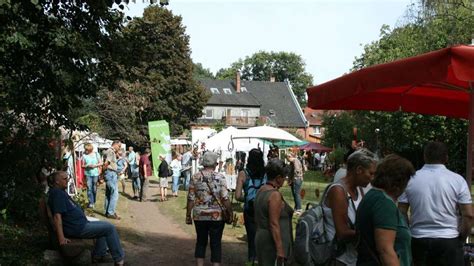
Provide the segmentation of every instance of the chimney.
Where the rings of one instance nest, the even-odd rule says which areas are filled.
[[[236,88],[236,92],[239,93],[241,92],[241,85],[240,72],[238,69],[236,72],[236,82],[235,84]]]
[[[270,76],[270,82],[275,82],[275,78],[272,74],[272,76]]]

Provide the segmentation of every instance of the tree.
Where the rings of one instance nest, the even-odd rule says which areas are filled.
[[[346,149],[350,146],[353,139],[353,129],[356,125],[356,122],[350,112],[341,112],[339,113],[325,112],[322,121],[322,125],[325,129],[324,134],[323,144],[326,146]]]
[[[275,77],[275,81],[285,81],[287,78],[291,83],[292,89],[300,104],[304,104],[306,101],[305,93],[307,88],[313,84],[313,76],[305,71],[305,63],[301,56],[290,52],[270,52],[260,51],[244,59],[240,59],[232,64],[229,68],[221,69],[215,74],[218,79],[234,79],[237,70],[241,70],[241,78],[245,80],[265,81],[269,81],[271,77]]]
[[[203,68],[205,67],[200,63],[194,63],[193,71],[193,75],[194,79],[198,80],[199,79],[214,79],[215,77],[211,71],[207,68]]]
[[[87,0],[64,1],[54,0],[40,0],[24,1],[0,1],[0,56],[2,60],[0,67],[0,162],[0,211],[9,217],[24,222],[31,222],[36,220],[38,198],[42,195],[41,186],[37,185],[35,177],[44,162],[58,159],[54,148],[60,145],[54,141],[58,138],[57,128],[61,126],[72,128],[77,126],[68,115],[72,110],[81,107],[83,99],[93,98],[101,87],[114,87],[115,81],[116,66],[111,60],[111,52],[114,48],[111,41],[117,32],[121,29],[122,15],[118,10],[112,10],[110,1]]]
[[[202,114],[202,110],[209,97],[204,88],[197,83],[193,76],[194,67],[190,57],[189,39],[182,24],[181,17],[173,15],[171,11],[157,6],[151,6],[145,9],[143,18],[135,18],[126,25],[121,36],[114,39],[115,48],[114,53],[114,59],[119,66],[121,80],[112,92],[108,87],[100,91],[96,100],[96,107],[89,111],[87,115],[94,114],[99,118],[103,126],[101,132],[104,136],[124,138],[138,145],[145,145],[148,141],[148,121],[159,120],[165,120],[169,122],[172,135],[180,134],[193,121]],[[204,69],[199,63],[198,67]]]
[[[445,8],[446,1],[425,1],[432,3],[428,4],[423,1],[417,6],[411,6],[407,13],[405,24],[392,30],[387,26],[382,26],[380,39],[365,46],[363,54],[354,61],[354,70],[403,58],[408,57],[458,44],[469,44],[474,26],[474,17],[468,5],[454,5],[450,8]],[[398,153],[412,160],[414,164],[418,166],[422,164],[422,146],[431,140],[439,140],[448,143],[450,148],[450,167],[461,174],[465,173],[467,124],[465,120],[434,116],[426,116],[401,112],[395,113],[358,111],[353,113],[356,125],[361,131],[368,144],[374,147],[377,142],[377,135],[373,133],[376,127],[380,129],[378,141],[382,149],[388,152]]]
[[[0,111],[4,114],[8,112],[22,115],[25,120],[48,123],[54,121],[60,125],[73,126],[70,120],[65,116],[69,110],[81,106],[81,98],[94,96],[99,86],[110,86],[110,41],[113,34],[120,29],[122,18],[121,12],[110,10],[105,1],[55,1],[2,1],[0,5],[1,13],[0,21],[2,25],[0,37],[1,43],[0,55],[3,59],[0,68]]]

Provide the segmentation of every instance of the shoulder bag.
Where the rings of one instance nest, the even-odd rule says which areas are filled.
[[[205,181],[207,185],[214,200],[216,201],[219,206],[221,210],[221,215],[224,222],[228,224],[232,224],[234,219],[233,218],[233,213],[232,208],[228,208],[224,207],[220,201],[221,200],[218,200],[213,191],[210,185],[208,180]],[[201,170],[201,174],[204,178],[204,175]],[[214,181],[214,178],[211,178],[212,181]]]

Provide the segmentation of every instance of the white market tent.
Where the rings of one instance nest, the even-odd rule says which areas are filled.
[[[84,144],[89,143],[93,144],[94,148],[94,151],[98,151],[98,149],[106,149],[110,148],[113,141],[105,138],[100,137],[97,133],[81,132],[80,136],[77,141],[74,142],[75,150],[78,151],[83,152],[84,150]]]
[[[170,141],[170,145],[191,145],[191,141],[183,139],[171,139]]]
[[[267,126],[260,126],[254,127],[241,131],[238,135],[232,137],[235,139],[248,138],[253,139],[251,138],[256,138],[270,140],[278,140],[289,141],[300,142],[301,140],[297,138],[288,132],[284,130],[278,128]]]
[[[269,145],[264,143],[264,141],[257,139],[233,139],[233,137],[241,134],[247,130],[241,130],[234,127],[228,127],[220,132],[205,140],[207,150],[216,152],[221,155],[221,160],[224,161],[229,158],[234,158],[235,152],[240,151],[247,152],[254,148],[258,148],[263,149],[263,145]],[[265,149],[267,151],[270,149],[266,146]]]
[[[225,151],[229,150],[231,138],[232,135],[236,135],[239,130],[240,129],[238,129],[234,127],[229,127],[225,129],[203,141],[204,142],[206,143],[206,149],[208,150],[217,152],[225,150]]]

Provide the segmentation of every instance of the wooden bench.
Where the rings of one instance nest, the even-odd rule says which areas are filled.
[[[60,246],[57,237],[55,229],[53,216],[51,211],[47,203],[47,199],[48,198],[44,197],[40,199],[39,205],[40,215],[43,223],[48,231],[48,240],[50,249],[58,251],[60,256],[64,264],[71,265],[78,265],[91,264],[91,251],[94,247],[94,240],[90,239],[85,239],[67,238],[72,241],[66,245]],[[55,253],[50,251],[46,254],[53,254]]]

